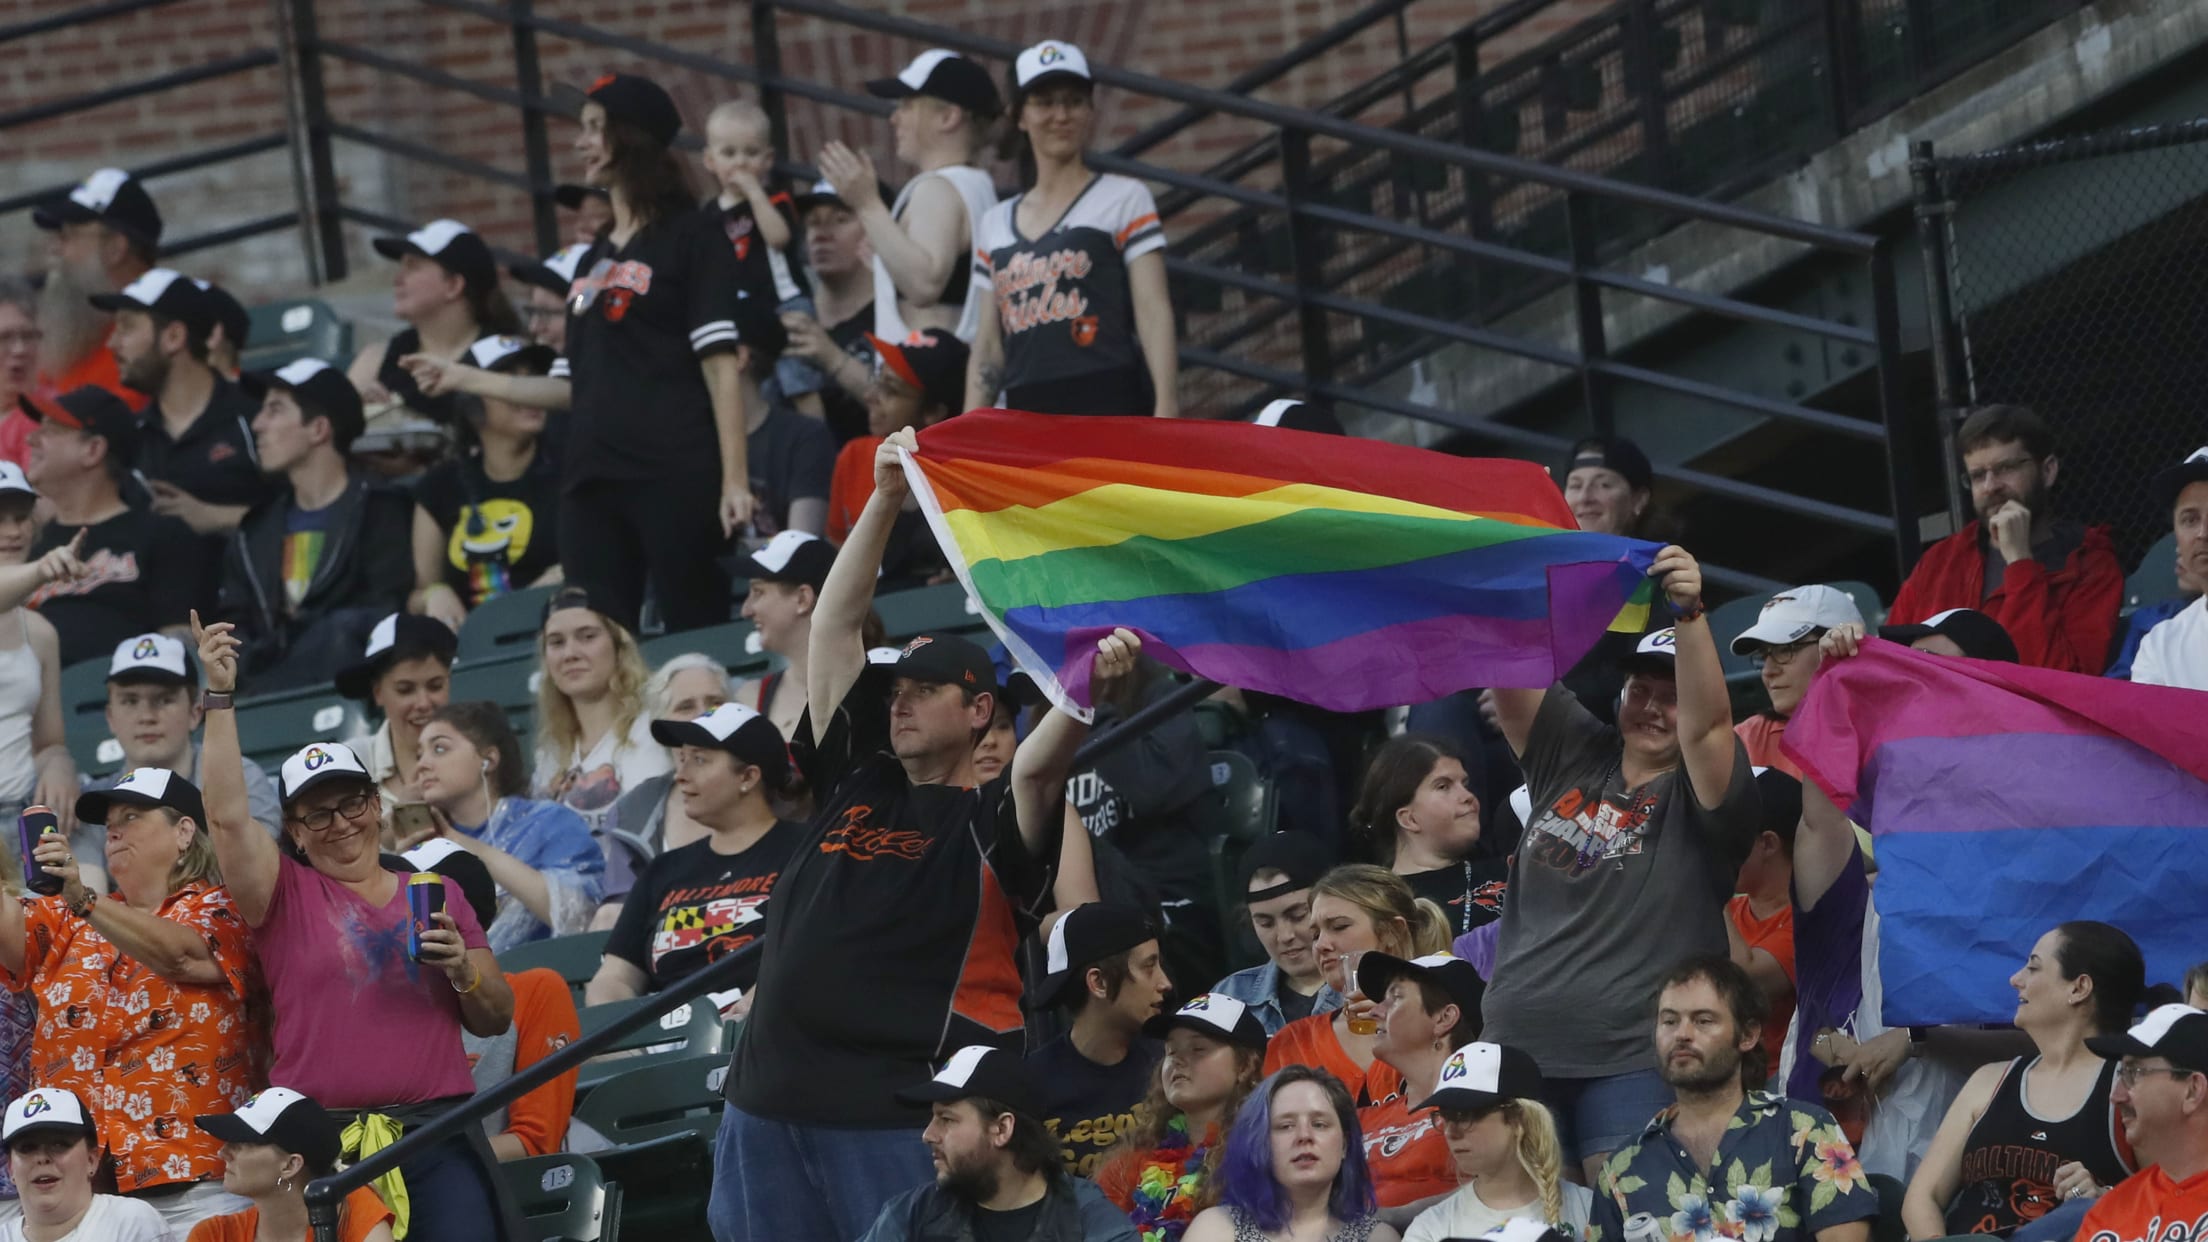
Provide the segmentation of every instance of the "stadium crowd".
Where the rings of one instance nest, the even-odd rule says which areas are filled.
[[[381,239],[402,331],[358,355],[240,373],[251,323],[238,296],[159,264],[162,214],[136,178],[104,168],[36,215],[51,244],[42,285],[0,284],[0,810],[52,809],[53,833],[9,842],[0,924],[1,1239],[276,1239],[306,1232],[305,1184],[568,1045],[586,1007],[647,995],[735,953],[745,961],[715,1003],[740,1024],[713,1151],[709,1227],[717,1242],[1518,1240],[1864,1242],[1885,1210],[1917,1240],[1960,1234],[2180,1242],[2208,1206],[2208,970],[2156,1005],[2139,948],[2108,921],[2050,925],[2016,970],[2009,1028],[1890,1028],[1881,1023],[1870,844],[1780,747],[1812,680],[1876,635],[1949,660],[2000,661],[2208,692],[2208,447],[2147,481],[2171,518],[2184,597],[2127,614],[2109,534],[2060,509],[2055,434],[2028,408],[1979,408],[1956,439],[1977,519],[1929,549],[1879,622],[1833,585],[1781,590],[1738,632],[1714,633],[1690,539],[1652,503],[1652,465],[1629,440],[1585,440],[1554,471],[1581,529],[1655,539],[1662,629],[1608,636],[1558,685],[1405,705],[1413,731],[1226,688],[1211,709],[1280,795],[1282,830],[1249,845],[1215,893],[1205,738],[1192,709],[1155,720],[1093,762],[1077,757],[1175,686],[1126,629],[1096,644],[1093,727],[1051,704],[1000,654],[946,631],[885,647],[876,598],[952,578],[898,461],[916,431],[973,407],[1177,417],[1176,354],[1158,211],[1141,183],[1088,167],[1095,85],[1079,48],[1045,41],[1019,55],[1006,95],[978,62],[938,49],[877,83],[908,180],[892,187],[864,152],[829,143],[815,185],[787,185],[760,108],[732,100],[706,117],[703,194],[674,145],[685,120],[656,83],[616,72],[584,93],[570,246],[504,272],[487,242],[453,219]],[[521,1239],[498,1163],[587,1147],[570,1072],[346,1199],[342,1238]],[[452,697],[460,631],[486,602],[550,585],[537,631],[535,737],[518,737],[502,706]],[[357,737],[305,736],[272,774],[241,749],[235,696],[326,684],[375,722]],[[115,770],[80,772],[63,737],[62,668],[104,661]],[[724,624],[744,618],[777,671],[739,684],[710,649],[647,664],[638,637]],[[588,981],[499,966],[510,949],[598,929],[610,934]],[[1026,148],[1032,183],[1002,200],[982,162],[1000,132]],[[1761,710],[1737,720],[1719,644],[1760,668]]]

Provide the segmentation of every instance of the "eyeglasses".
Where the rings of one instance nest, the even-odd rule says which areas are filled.
[[[1479,1124],[1494,1115],[1503,1111],[1508,1105],[1500,1103],[1484,1107],[1468,1109],[1439,1109],[1441,1120],[1446,1127],[1465,1129]]]
[[[2012,476],[2020,473],[2035,465],[2038,459],[2028,455],[2013,458],[1987,466],[1965,472],[1964,479],[1974,487],[1984,484],[1996,476]]]
[[[1789,644],[1765,647],[1750,654],[1748,658],[1752,666],[1760,670],[1767,664],[1787,665],[1806,651],[1818,645],[1818,638],[1809,638]]]
[[[2144,1066],[2133,1064],[2119,1065],[2114,1077],[2128,1089],[2135,1087],[2141,1078],[2149,1074],[2164,1073],[2180,1078],[2188,1077],[2200,1071],[2174,1066]]]
[[[547,322],[564,318],[568,312],[564,304],[560,306],[529,305],[522,312],[530,321]]]
[[[0,332],[0,350],[32,347],[41,343],[45,337],[43,331],[37,328]]]
[[[303,815],[289,817],[290,822],[297,823],[311,832],[322,833],[331,828],[337,816],[341,815],[348,820],[356,819],[366,810],[373,796],[367,793],[357,793],[345,797],[332,807],[319,810]]]

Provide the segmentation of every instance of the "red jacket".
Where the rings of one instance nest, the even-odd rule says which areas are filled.
[[[1887,624],[1913,624],[1952,608],[1973,608],[1994,618],[2008,630],[2024,664],[2093,675],[2105,668],[2122,598],[2124,576],[2105,527],[2089,527],[2060,570],[2051,573],[2035,558],[2007,565],[2001,586],[1991,597],[1984,596],[1985,578],[1980,523],[1975,521],[1928,549],[1895,598]]]

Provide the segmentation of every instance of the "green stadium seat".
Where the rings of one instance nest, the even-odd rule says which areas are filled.
[[[584,987],[598,969],[610,931],[593,931],[533,941],[512,948],[500,955],[499,963],[502,970],[510,974],[533,968],[548,968],[560,975],[570,986],[580,1007]]]
[[[961,585],[954,582],[876,596],[874,605],[892,645],[901,645],[907,639],[925,632],[965,633],[986,628],[986,622]]]
[[[66,742],[80,771],[88,774],[108,772],[124,761],[120,744],[113,739],[104,714],[107,700],[106,677],[111,660],[105,656],[66,666],[61,672],[60,691]]]
[[[449,688],[451,701],[458,702],[485,700],[497,703],[526,745],[533,732],[536,689],[537,664],[533,646],[516,656],[474,662],[464,658],[454,666]]]
[[[1206,699],[1195,704],[1193,710],[1206,748],[1210,750],[1221,749],[1246,731],[1249,723],[1242,711],[1231,703],[1214,699]]]
[[[712,1177],[712,1150],[718,1118],[707,1129],[688,1129],[657,1138],[592,1152],[606,1181],[621,1188],[622,1224],[632,1238],[701,1238]]]
[[[608,1183],[597,1163],[590,1156],[562,1153],[506,1162],[499,1167],[520,1212],[525,1216],[530,1238],[544,1242],[617,1242],[623,1189]]]
[[[1879,1214],[1871,1223],[1870,1242],[1907,1242],[1908,1234],[1902,1219],[1902,1210],[1905,1188],[1900,1180],[1886,1174],[1869,1174],[1868,1183],[1877,1192],[1880,1208]]]
[[[657,1048],[657,1057],[723,1057],[728,1048],[730,1023],[724,1022],[711,1001],[701,998],[662,1015],[656,1023],[649,1024],[614,1043],[606,1052],[634,1053]],[[594,1093],[596,1088],[633,1070],[641,1063],[632,1056],[601,1056],[584,1063],[578,1072],[577,1093]],[[586,1037],[645,1004],[649,997],[584,1008],[579,1013],[579,1030]]]
[[[1728,686],[1737,688],[1760,684],[1760,671],[1747,655],[1734,655],[1731,649],[1732,639],[1755,623],[1769,597],[1758,594],[1733,600],[1710,610],[1707,617],[1710,631],[1717,644],[1721,664]]]
[[[2181,592],[2176,579],[2176,549],[2174,532],[2166,533],[2149,548],[2136,569],[2126,580],[2122,609],[2127,614],[2139,607],[2179,597]],[[65,670],[64,683],[66,687],[68,674]]]
[[[362,706],[321,687],[242,700],[237,706],[237,727],[244,756],[273,772],[298,748],[319,740],[340,740],[367,731]]]
[[[723,1101],[721,1093],[728,1059],[725,1055],[697,1055],[622,1062],[627,1068],[581,1099],[574,1116],[617,1147],[689,1132],[703,1137],[708,1143],[719,1122]]]
[[[352,325],[338,316],[327,303],[311,298],[272,303],[249,308],[250,327],[247,347],[240,360],[245,371],[272,370],[303,358],[316,358],[342,368],[350,362],[354,351]]]
[[[1224,932],[1230,970],[1264,961],[1263,948],[1258,945],[1246,919],[1236,917],[1245,900],[1237,885],[1242,856],[1249,846],[1275,830],[1277,818],[1277,791],[1259,772],[1254,762],[1241,752],[1211,751],[1207,757],[1214,788],[1208,847],[1211,858],[1214,883],[1214,899]]]
[[[459,631],[456,661],[461,664],[510,658],[517,655],[534,655],[544,607],[558,586],[544,586],[523,589],[490,599],[470,612]]]
[[[1829,583],[1835,588],[1849,595],[1864,618],[1867,630],[1874,632],[1886,615],[1887,607],[1875,588],[1864,582],[1848,580]]]
[[[726,665],[734,676],[758,677],[781,663],[778,658],[760,648],[756,631],[749,621],[738,621],[658,636],[642,643],[640,649],[646,662],[655,669],[675,656],[694,652],[707,655]]]

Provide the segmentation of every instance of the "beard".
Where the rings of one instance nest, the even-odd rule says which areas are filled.
[[[1708,1053],[1700,1063],[1676,1067],[1667,1055],[1661,1069],[1661,1075],[1666,1084],[1683,1093],[1705,1094],[1739,1082],[1742,1057],[1737,1050],[1727,1046]]]
[[[969,1203],[982,1203],[994,1197],[999,1190],[1001,1180],[998,1169],[992,1164],[978,1161],[972,1162],[947,1157],[945,1169],[937,1176],[938,1186],[958,1198]]]
[[[2037,476],[2015,497],[2016,501],[2032,514],[2035,522],[2048,512],[2048,493],[2045,485]],[[1981,522],[1989,521],[1993,513],[2008,502],[2007,498],[1999,498],[1988,503],[1976,506],[1976,515]]]
[[[38,321],[45,337],[46,373],[58,375],[78,363],[104,340],[111,327],[110,316],[92,307],[87,299],[94,294],[108,292],[103,279],[76,270],[61,262],[51,264],[39,296]]]

